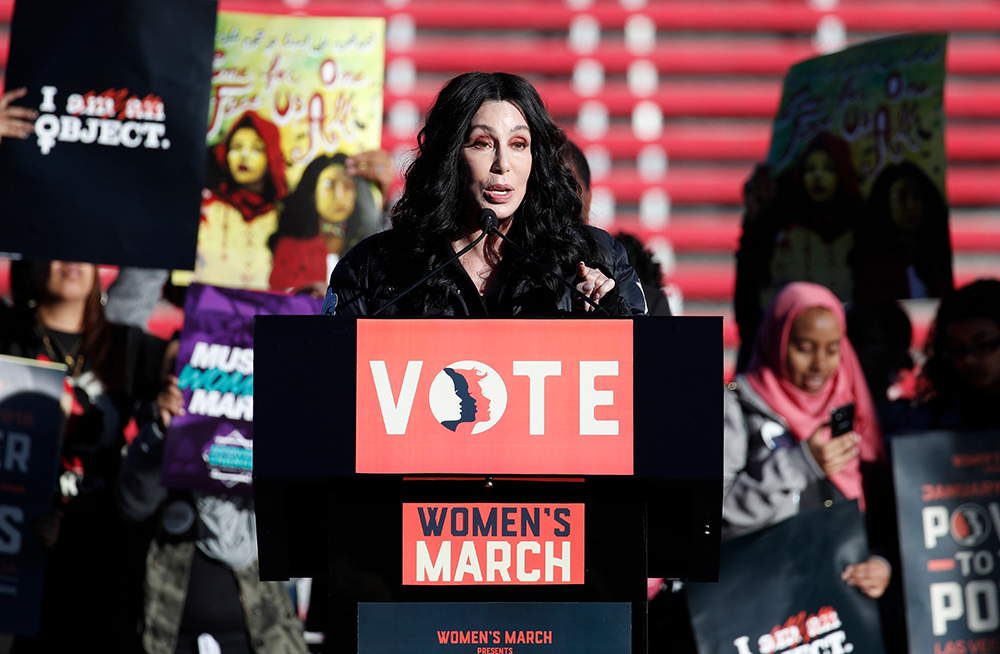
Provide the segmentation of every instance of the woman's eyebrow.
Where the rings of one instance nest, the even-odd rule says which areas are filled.
[[[470,127],[470,132],[479,129],[484,131],[492,135],[494,131],[491,126],[483,124],[471,124]],[[529,130],[528,126],[524,124],[519,124],[514,127],[510,130],[510,134],[521,130]]]

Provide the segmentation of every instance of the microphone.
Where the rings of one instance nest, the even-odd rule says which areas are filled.
[[[499,236],[503,241],[553,277],[595,309],[606,316],[611,316],[607,310],[549,268],[529,253],[521,248],[497,229],[498,220],[494,211],[488,208],[483,208],[479,215],[479,223],[484,234],[489,233]]]
[[[498,219],[494,210],[487,208],[482,208],[478,217],[478,223],[480,228],[483,232],[490,233],[494,231],[498,226]]]
[[[474,247],[492,230],[496,233],[497,218],[495,212],[487,207],[480,211],[477,221],[481,228],[481,234],[471,243],[450,257],[446,261],[426,275],[409,286],[387,303],[371,314],[371,318],[376,316],[417,287],[438,273]]]

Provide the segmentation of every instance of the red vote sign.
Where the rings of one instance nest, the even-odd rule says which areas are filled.
[[[356,472],[392,474],[446,473],[471,474],[550,474],[633,475],[633,395],[632,322],[623,320],[358,320]]]

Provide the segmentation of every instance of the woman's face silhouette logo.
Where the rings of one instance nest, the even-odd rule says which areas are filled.
[[[481,362],[471,361],[460,361],[445,367],[435,378],[431,384],[429,402],[433,415],[445,428],[460,434],[479,434],[492,427],[502,416],[506,408],[507,398],[506,386],[497,372]]]

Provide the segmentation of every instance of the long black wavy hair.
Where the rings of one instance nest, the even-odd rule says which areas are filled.
[[[304,239],[313,238],[320,234],[320,225],[322,220],[316,208],[315,194],[320,174],[329,166],[336,165],[346,166],[347,156],[341,152],[332,156],[324,155],[317,156],[305,169],[296,190],[287,197],[281,212],[277,231],[269,239],[268,244],[273,253],[281,237],[290,237]],[[345,231],[344,252],[364,238],[374,233],[379,213],[372,195],[370,183],[364,177],[352,177],[355,187],[355,203],[350,215],[344,222]]]
[[[949,352],[948,326],[958,321],[968,319],[990,319],[1000,328],[1000,279],[980,279],[946,295],[942,298],[933,327],[925,345],[926,360],[918,384],[918,398],[923,401],[937,400],[938,406],[947,407],[959,396],[968,392],[969,386],[959,375]]]
[[[439,94],[418,136],[418,154],[406,173],[405,191],[391,213],[392,224],[402,251],[395,260],[403,277],[427,273],[449,255],[450,244],[475,230],[467,194],[462,152],[472,119],[484,102],[510,102],[519,108],[530,129],[532,164],[524,199],[512,218],[508,236],[566,279],[575,277],[574,266],[581,261],[607,270],[605,256],[580,219],[582,207],[571,170],[559,154],[567,136],[553,122],[536,90],[525,79],[511,74],[474,72],[461,75],[449,81]],[[515,252],[506,252],[501,264],[506,277],[529,278],[535,286],[548,287],[557,299],[562,287]],[[424,288],[424,308],[445,306],[450,289],[446,279],[437,275]]]

